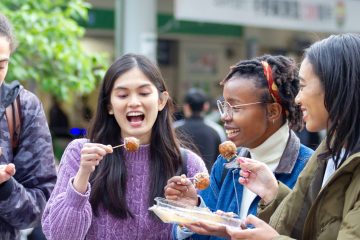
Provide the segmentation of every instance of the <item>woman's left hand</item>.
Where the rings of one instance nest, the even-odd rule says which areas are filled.
[[[237,159],[239,163],[241,168],[240,173],[239,183],[243,185],[250,190],[260,196],[265,203],[266,204],[270,203],[274,199],[275,199],[278,192],[278,183],[274,175],[269,167],[264,163],[256,160],[243,157],[240,157]]]
[[[258,218],[252,215],[249,215],[245,220],[245,225],[251,224],[255,227],[251,229],[245,229],[230,227],[226,227],[226,230],[228,234],[231,238],[233,240],[247,239],[248,240],[270,240],[280,235],[269,225],[265,222]]]

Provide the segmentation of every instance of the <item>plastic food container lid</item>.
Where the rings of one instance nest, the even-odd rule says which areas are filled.
[[[219,215],[212,212],[207,208],[204,208],[189,206],[185,204],[162,198],[159,197],[155,198],[156,204],[149,208],[149,210],[154,212],[163,222],[168,223],[174,223],[179,224],[197,222],[199,221],[214,225],[220,226],[239,227],[243,221],[241,219],[224,216]]]

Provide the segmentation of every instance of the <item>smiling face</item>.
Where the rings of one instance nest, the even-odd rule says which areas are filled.
[[[303,118],[305,122],[307,130],[311,132],[319,131],[326,128],[327,122],[329,116],[324,104],[324,90],[320,80],[318,76],[314,72],[312,64],[311,64],[306,57],[302,62],[299,73],[300,81],[300,90],[298,94],[295,99],[296,103],[301,105],[301,109],[303,113]]]
[[[272,133],[269,127],[269,122],[267,117],[266,104],[258,104],[245,107],[242,109],[234,109],[233,118],[227,117],[222,118],[227,135],[229,139],[234,142],[236,146],[240,147],[255,148],[264,142]],[[260,97],[263,93],[263,90],[255,87],[254,82],[256,80],[240,77],[233,77],[224,83],[223,96],[225,101],[229,102],[232,106],[257,102],[261,102]]]
[[[10,43],[6,37],[2,36],[0,36],[0,87],[3,82],[7,73],[8,68],[8,64],[11,52],[10,47]]]
[[[109,110],[109,114],[114,116],[121,129],[121,137],[123,138],[132,136],[138,138],[142,144],[148,144],[150,140],[152,128],[158,115],[158,112],[162,110],[166,104],[168,97],[168,92],[163,92],[160,96],[157,89],[144,73],[137,68],[133,68],[120,76],[115,82],[111,94]]]

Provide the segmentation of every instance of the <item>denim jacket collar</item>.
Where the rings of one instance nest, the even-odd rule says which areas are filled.
[[[274,173],[279,174],[290,174],[292,171],[294,167],[299,154],[300,148],[300,141],[299,139],[294,132],[290,130],[289,138],[287,144],[277,167],[274,172]],[[250,157],[250,155],[249,151],[245,148],[239,148],[238,151],[238,156],[249,157]]]

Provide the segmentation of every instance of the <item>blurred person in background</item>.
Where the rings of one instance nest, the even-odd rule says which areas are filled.
[[[49,111],[49,127],[52,135],[54,154],[55,154],[56,164],[58,165],[60,159],[65,149],[68,144],[73,138],[71,134],[69,121],[68,117],[66,113],[62,108],[61,104],[58,99],[54,96],[52,98],[52,105]]]
[[[89,100],[88,96],[85,95],[81,97],[82,108],[81,110],[82,114],[81,114],[83,119],[87,122],[90,122],[91,118],[92,120],[93,114],[93,113],[89,105]]]
[[[206,115],[205,118],[205,120],[208,120],[222,125],[221,116],[218,110],[217,103],[218,100],[223,101],[223,97],[222,96],[214,99],[210,99],[209,104],[209,110]],[[224,139],[226,139],[226,135],[224,133]],[[223,131],[224,131],[223,127],[222,130]]]
[[[46,203],[55,184],[56,178],[55,163],[50,132],[41,102],[34,94],[28,91],[16,82],[7,85],[4,81],[6,75],[11,55],[15,48],[15,41],[11,25],[7,18],[0,13],[0,96],[1,100],[0,117],[0,147],[1,147],[0,160],[0,240],[9,240],[20,239],[20,229],[32,228],[40,224],[40,219]],[[12,114],[6,115],[7,109],[11,109]]]
[[[69,121],[67,116],[63,109],[62,109],[60,104],[58,100],[54,97],[52,99],[52,105],[50,109],[49,116],[49,127],[52,134],[54,138],[69,138],[71,137],[69,133]]]
[[[318,132],[310,132],[305,128],[298,132],[297,133],[297,134],[300,139],[301,143],[313,149],[314,150],[318,147],[321,142],[322,138],[320,133]]]
[[[218,146],[223,141],[225,141],[225,133],[222,127],[214,122],[204,119],[205,114],[208,112],[209,106],[209,102],[207,96],[201,89],[195,88],[190,88],[185,96],[183,108],[185,119],[174,122],[174,127],[178,135],[185,140],[188,139],[196,146],[206,164],[209,173],[213,164],[219,154]]]

